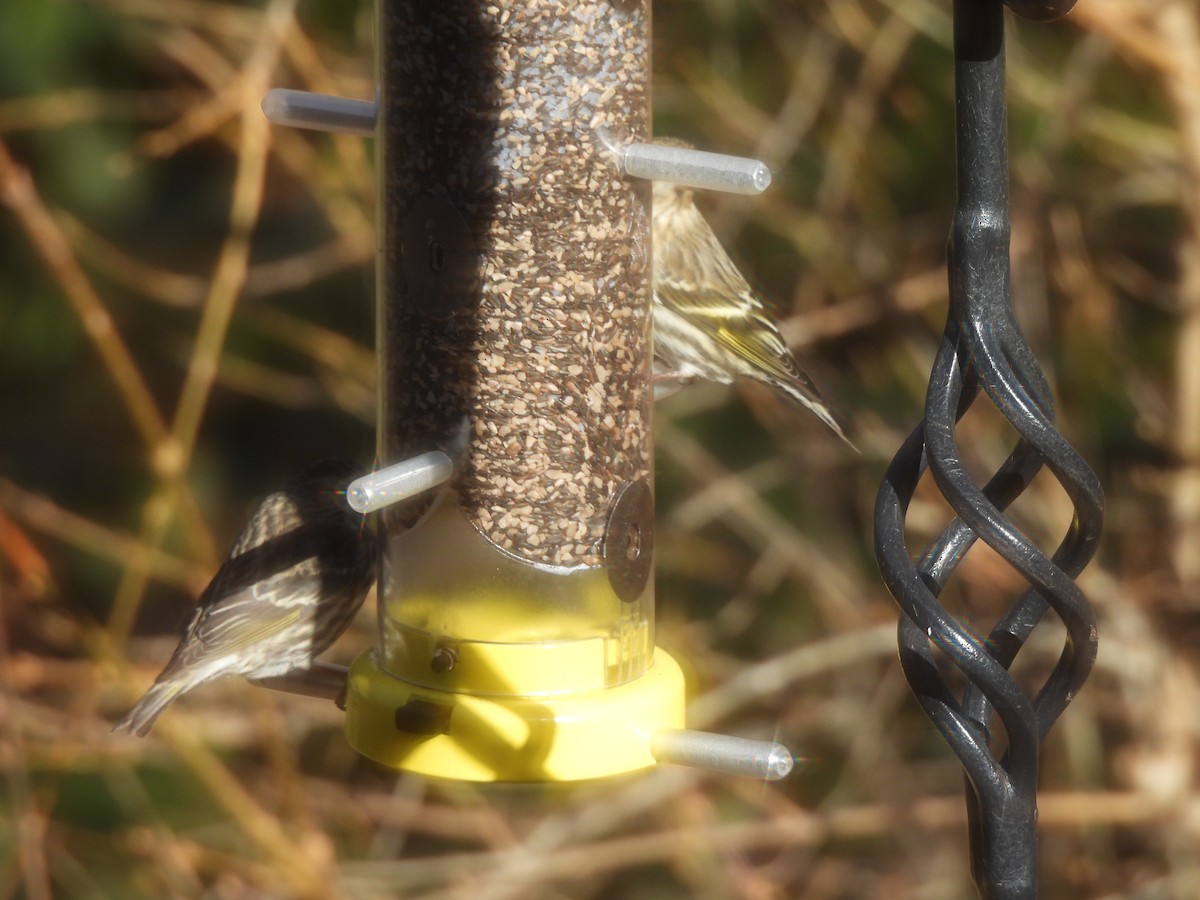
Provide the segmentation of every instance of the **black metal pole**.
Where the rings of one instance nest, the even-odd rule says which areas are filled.
[[[982,895],[990,900],[1037,896],[1036,789],[1040,742],[1087,677],[1095,660],[1097,635],[1091,608],[1073,580],[1094,553],[1103,521],[1103,494],[1095,475],[1055,429],[1050,387],[1013,317],[1010,280],[1003,9],[1000,0],[954,0],[957,202],[948,249],[950,313],[931,376],[923,421],[897,453],[881,487],[876,506],[876,552],[884,579],[904,613],[898,627],[901,661],[917,699],[959,757],[966,775],[973,876]],[[981,537],[1031,583],[983,642],[957,622],[936,598],[973,543]],[[982,392],[1015,428],[1020,440],[1007,461],[981,490],[959,460],[954,424]],[[1076,507],[1076,517],[1052,557],[1044,554],[1002,514],[1045,465],[1060,482]],[[1063,620],[1068,634],[1058,665],[1031,701],[1006,671],[1031,631],[1050,607]],[[914,563],[904,540],[904,518],[917,483],[927,467],[957,516]],[[1009,5],[1029,18],[1044,19],[1067,13],[1072,3],[1012,1]],[[967,676],[968,688],[956,698],[938,668],[935,647]],[[1001,748],[993,747],[992,714],[1001,718],[1006,740]]]

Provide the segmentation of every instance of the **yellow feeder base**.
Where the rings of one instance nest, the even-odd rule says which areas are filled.
[[[641,676],[620,686],[545,696],[484,696],[434,690],[401,681],[379,668],[373,649],[358,655],[349,673],[346,712],[346,733],[349,743],[360,753],[384,765],[424,775],[478,782],[563,782],[605,777],[644,769],[656,764],[650,749],[651,736],[660,729],[684,727],[684,679],[680,667],[672,657],[656,647],[653,663]],[[525,649],[535,666],[540,646],[533,643]]]

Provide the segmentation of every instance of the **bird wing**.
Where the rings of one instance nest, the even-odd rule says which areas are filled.
[[[319,580],[311,575],[287,573],[268,578],[227,596],[206,610],[197,623],[191,637],[204,646],[207,653],[228,652],[266,640],[297,622],[303,613],[314,606],[308,595],[319,589]]]
[[[223,604],[226,598],[271,579],[286,575],[316,577],[319,570],[319,558],[323,533],[320,525],[306,525],[292,518],[280,521],[265,521],[260,511],[244,531],[229,558],[223,563],[198,600],[198,606],[202,611]],[[261,537],[262,530],[270,528],[276,529],[265,538]]]
[[[657,299],[690,325],[712,338],[723,350],[740,359],[766,376],[792,383],[803,392],[819,397],[816,387],[799,368],[776,325],[767,314],[763,303],[747,288],[735,292],[671,277],[659,277],[654,284]]]
[[[313,604],[304,601],[303,594],[314,590],[317,582],[309,575],[285,574],[272,577],[221,597],[219,601],[198,609],[187,633],[159,679],[169,678],[170,674],[204,661],[214,663],[251,646],[271,645],[271,639],[300,624],[303,616],[311,612]]]
[[[269,495],[259,504],[241,532],[230,553],[230,559],[235,558],[273,538],[277,538],[301,526],[303,521],[294,499],[284,490]]]

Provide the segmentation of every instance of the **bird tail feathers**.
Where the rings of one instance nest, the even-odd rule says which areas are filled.
[[[785,381],[762,378],[763,382],[781,389],[792,399],[813,413],[853,450],[860,452],[833,416],[826,404],[817,396],[816,398],[798,387]]]
[[[113,732],[131,734],[142,738],[149,733],[158,717],[183,690],[183,686],[173,681],[164,681],[154,684],[120,720],[113,726]]]

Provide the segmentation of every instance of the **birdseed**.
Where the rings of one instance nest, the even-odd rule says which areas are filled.
[[[445,449],[461,466],[453,485],[465,518],[492,543],[524,560],[557,567],[597,566],[610,504],[624,482],[650,477],[650,357],[649,184],[620,176],[619,161],[597,134],[598,127],[622,143],[649,140],[648,2],[533,0],[485,4],[460,0],[381,0],[379,29],[381,218],[380,306],[382,410],[381,456],[388,463],[434,449]],[[404,510],[388,511],[388,525],[400,525]]]

